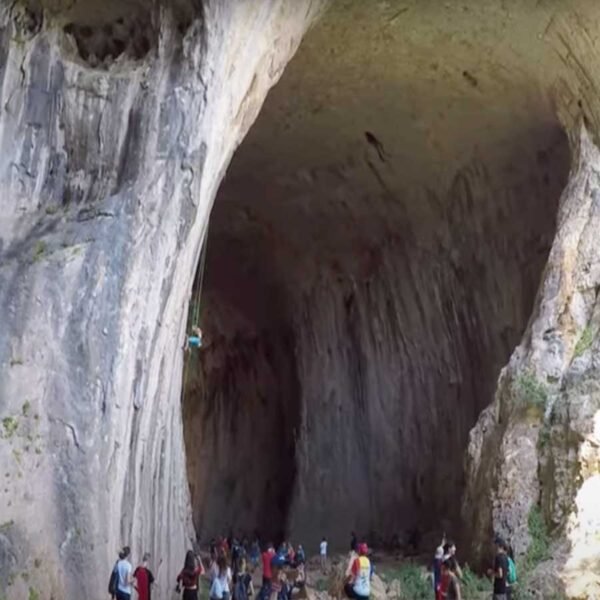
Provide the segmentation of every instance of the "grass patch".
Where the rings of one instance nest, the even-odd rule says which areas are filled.
[[[576,344],[574,351],[574,357],[578,357],[580,356],[591,347],[594,339],[594,334],[591,326],[588,324],[584,329],[581,335]]]
[[[542,562],[551,558],[550,549],[551,538],[546,524],[540,509],[536,506],[533,506],[528,516],[528,528],[531,540],[526,553],[519,570],[524,573],[529,572]]]
[[[28,600],[40,600],[40,594],[35,588],[31,587],[29,589]]]
[[[546,386],[536,378],[534,374],[530,372],[523,372],[516,378],[516,387],[518,396],[522,403],[528,406],[544,409],[548,400],[548,391]]]
[[[12,358],[11,358],[9,363],[11,367],[14,366],[18,366],[23,365],[23,359],[19,357],[14,357]]]
[[[6,533],[14,524],[14,520],[10,520],[0,524],[0,533]]]
[[[485,577],[480,577],[470,569],[468,565],[465,565],[463,569],[463,577],[461,583],[463,599],[478,598],[483,593],[489,593],[492,588],[491,580]]]
[[[13,449],[12,452],[14,458],[18,465],[21,465],[22,454],[19,450],[15,449]]]
[[[27,417],[29,414],[31,408],[31,404],[29,401],[25,401],[23,404],[22,409],[22,413],[24,417]]]
[[[412,564],[405,564],[396,569],[384,571],[386,581],[400,580],[401,596],[401,600],[431,600],[432,594],[432,584],[430,578],[425,576],[423,569],[416,565]]]
[[[42,258],[46,251],[46,243],[40,240],[35,244],[33,251],[33,261],[36,262],[40,260]]]
[[[7,439],[11,438],[16,432],[18,428],[18,420],[14,417],[6,417],[2,419],[2,424],[4,432],[3,437]]]
[[[551,440],[551,431],[546,427],[544,427],[539,431],[537,443],[538,449],[542,450],[548,446]]]

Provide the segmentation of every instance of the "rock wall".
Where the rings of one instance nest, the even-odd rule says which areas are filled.
[[[555,541],[539,565],[528,563],[536,569],[531,584],[543,598],[555,592],[566,593],[569,598],[596,598],[600,593],[597,571],[599,520],[597,496],[598,482],[598,430],[599,400],[596,350],[598,342],[598,292],[600,288],[598,237],[600,210],[599,173],[600,153],[583,127],[579,139],[575,139],[574,162],[569,182],[561,198],[556,235],[527,331],[500,378],[494,403],[483,413],[471,434],[468,456],[468,481],[464,509],[466,520],[472,524],[474,550],[484,557],[494,530],[513,542],[517,556],[529,558],[536,534],[531,525],[532,514],[540,511],[543,524]],[[544,559],[552,559],[552,565],[543,564]]]
[[[325,534],[334,548],[345,549],[351,528],[379,541],[402,540],[444,530],[460,536],[459,515],[463,484],[463,456],[470,429],[493,394],[497,376],[526,326],[554,230],[552,203],[564,185],[568,161],[567,139],[554,127],[527,141],[518,173],[506,180],[477,160],[459,170],[446,189],[404,196],[391,191],[394,181],[383,168],[381,185],[363,196],[353,187],[364,175],[362,165],[349,166],[341,179],[336,165],[281,184],[262,182],[257,192],[238,172],[251,149],[240,149],[211,216],[201,316],[207,345],[190,363],[184,403],[191,417],[185,424],[195,524],[207,536],[233,529],[273,536],[282,530],[312,550]],[[283,506],[280,500],[279,486],[287,491]],[[265,511],[271,516],[271,526],[263,524]],[[273,457],[283,458],[282,466],[273,466]],[[539,169],[540,154],[545,157],[544,169]],[[225,494],[231,501],[222,507]]]
[[[233,151],[256,116],[269,87],[276,81],[321,4],[310,0],[127,2],[3,2],[0,6],[0,182],[3,203],[0,224],[0,471],[2,475],[0,533],[0,597],[75,598],[84,590],[89,597],[102,597],[116,550],[122,544],[131,544],[136,561],[146,549],[153,553],[160,598],[176,572],[192,533],[182,434],[180,399],[182,356],[188,298],[210,207]]]

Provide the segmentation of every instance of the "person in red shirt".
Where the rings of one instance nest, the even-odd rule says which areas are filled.
[[[177,585],[176,590],[178,594],[181,590],[183,586],[183,593],[182,600],[198,600],[199,577],[205,573],[204,567],[200,558],[195,556],[191,550],[186,553],[184,567],[177,577]]]
[[[154,582],[154,576],[148,567],[148,563],[150,559],[150,553],[144,553],[142,564],[135,569],[133,576],[136,581],[136,585],[135,585],[138,595],[139,600],[151,600],[151,587]]]
[[[275,556],[275,552],[273,544],[269,543],[265,552],[262,553],[263,582],[263,586],[269,585],[271,584],[272,576],[271,562],[274,556]]]

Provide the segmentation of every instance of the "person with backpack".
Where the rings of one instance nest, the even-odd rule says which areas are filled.
[[[178,574],[177,578],[176,593],[183,591],[182,600],[198,600],[199,577],[205,573],[204,567],[200,558],[195,556],[194,552],[190,550],[186,554],[182,571]]]
[[[108,591],[111,598],[118,600],[131,600],[132,590],[134,580],[132,574],[133,568],[128,559],[130,555],[130,548],[126,545],[119,553],[119,558],[112,570],[109,582]]]
[[[242,559],[239,572],[233,576],[233,600],[248,600],[254,595],[254,591],[251,572],[250,574],[250,566],[245,559]]]
[[[507,590],[506,594],[507,596],[507,600],[512,600],[512,592],[517,583],[517,574],[516,565],[514,561],[514,555],[513,550],[510,544],[507,544],[507,558],[508,562],[507,581]]]
[[[231,570],[228,566],[226,558],[224,556],[220,556],[217,560],[218,572],[217,576],[212,581],[211,587],[209,595],[210,600],[229,600],[230,596],[230,592],[232,585],[232,579]],[[193,599],[197,600],[197,597]]]
[[[497,537],[495,540],[496,554],[494,564],[494,568],[488,570],[488,575],[493,577],[493,600],[508,600],[507,593],[507,580],[509,563],[508,562],[508,557],[506,553],[506,544],[501,538]]]
[[[150,555],[149,553],[144,553],[142,564],[135,569],[133,576],[136,582],[136,588],[138,595],[138,600],[151,600],[151,587],[154,582],[154,577],[148,566]]]

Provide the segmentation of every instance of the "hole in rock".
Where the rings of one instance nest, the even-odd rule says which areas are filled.
[[[65,16],[69,21],[64,27],[65,33],[73,37],[80,57],[93,68],[108,68],[118,57],[123,56],[136,61],[141,61],[157,48],[159,31],[156,24],[160,21],[156,7],[150,10],[145,3],[135,0],[110,0],[100,4],[92,0],[74,3]],[[163,25],[173,27],[182,38],[195,20],[202,17],[202,3],[198,0],[169,0],[164,7]]]
[[[443,530],[460,539],[463,529],[460,519],[464,456],[470,430],[493,396],[497,378],[526,327],[554,232],[558,198],[568,178],[569,147],[548,99],[526,81],[493,81],[494,61],[513,59],[494,56],[484,43],[473,56],[486,56],[482,63],[394,34],[380,47],[376,67],[359,41],[346,44],[348,55],[326,51],[334,35],[341,44],[352,32],[352,18],[332,10],[309,35],[266,102],[260,115],[238,151],[218,195],[211,216],[201,310],[205,346],[188,357],[183,403],[187,463],[196,529],[202,539],[225,532],[261,532],[263,538],[287,535],[312,549],[323,534],[336,546],[344,549],[352,529],[374,542],[433,547]],[[361,40],[377,29],[376,17],[365,12]],[[448,64],[432,72],[430,63]],[[440,31],[449,26],[440,15]]]

